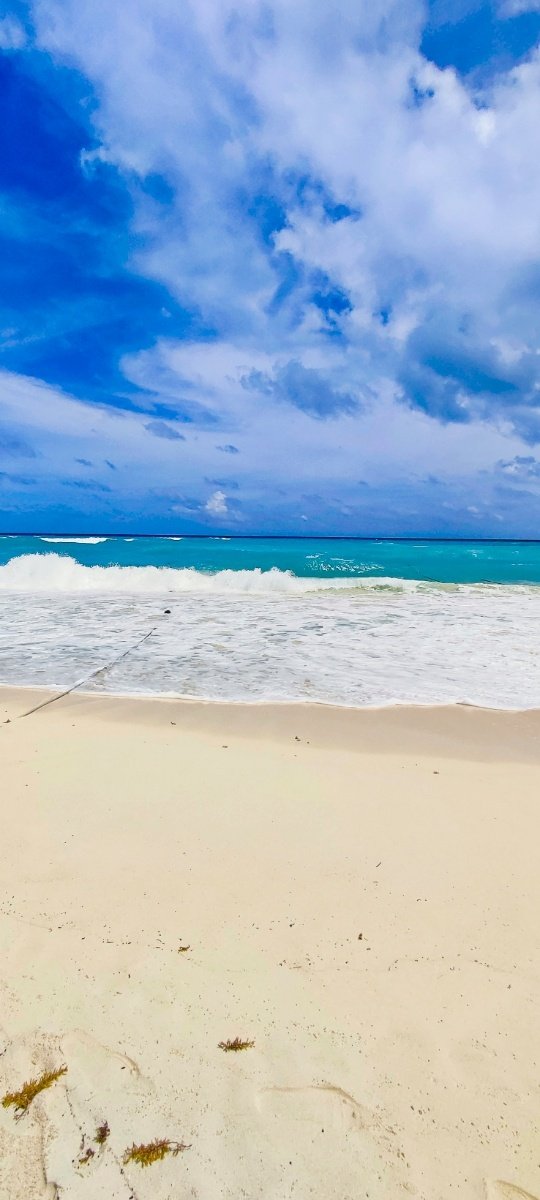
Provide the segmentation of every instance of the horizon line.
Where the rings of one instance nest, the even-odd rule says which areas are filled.
[[[10,531],[0,531],[0,537],[57,538],[89,538],[97,537],[108,539],[146,539],[225,540],[298,540],[307,541],[316,540],[382,542],[441,542],[505,544],[540,544],[540,538],[514,537],[501,538],[491,537],[415,535],[369,535],[347,534],[278,534],[180,533],[141,533],[129,532],[115,533],[99,531],[86,532],[44,531]]]

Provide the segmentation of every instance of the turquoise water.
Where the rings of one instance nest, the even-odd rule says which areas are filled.
[[[0,682],[122,693],[181,696],[230,701],[313,701],[350,706],[465,702],[489,707],[540,708],[540,544],[535,542],[450,542],[310,539],[146,538],[56,538],[4,537],[0,539]]]
[[[188,568],[206,572],[279,569],[300,577],[317,578],[366,576],[435,581],[446,583],[519,583],[540,584],[540,542],[506,542],[394,541],[343,539],[217,538],[109,538],[97,541],[25,537],[0,538],[0,565],[20,555],[53,553],[69,557],[86,566],[122,566]]]

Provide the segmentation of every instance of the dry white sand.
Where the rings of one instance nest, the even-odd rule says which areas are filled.
[[[5,690],[0,696],[0,749],[2,800],[0,930],[0,1093],[18,1090],[25,1080],[65,1064],[67,1072],[16,1122],[13,1108],[0,1108],[0,1196],[15,1200],[67,1197],[74,1200],[258,1200],[358,1200],[540,1197],[539,941],[540,937],[540,714],[487,713],[469,709],[350,712],[320,708],[229,707],[71,697],[21,720],[33,696]],[[189,1143],[189,1150],[146,1168],[121,1164],[125,1148],[157,1137]],[[241,1053],[223,1053],[218,1042],[239,1036],[256,1044]],[[102,1149],[91,1139],[106,1119],[111,1135]]]

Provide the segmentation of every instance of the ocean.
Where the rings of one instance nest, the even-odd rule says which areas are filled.
[[[81,688],[93,692],[177,696],[227,701],[310,701],[357,707],[408,703],[437,704],[457,702],[514,709],[540,707],[540,543],[294,538],[52,537],[0,536],[0,684]]]

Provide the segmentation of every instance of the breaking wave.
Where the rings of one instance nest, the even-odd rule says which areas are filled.
[[[107,541],[107,537],[95,537],[91,536],[85,537],[60,537],[46,536],[40,535],[39,540],[47,543],[68,544],[96,545]]]
[[[0,640],[0,683],[70,688],[76,680],[86,680],[91,691],[179,696],[228,701],[313,701],[353,706],[411,703],[422,704],[466,702],[492,707],[523,708],[540,707],[540,586],[481,583],[447,584],[380,576],[354,573],[354,562],[338,577],[309,577],[273,567],[268,569],[200,571],[194,567],[81,565],[70,553],[51,550],[15,557],[0,568],[1,635]]]
[[[455,590],[460,585],[429,584],[424,581],[372,576],[352,576],[336,578],[300,577],[281,569],[223,570],[212,573],[189,568],[117,566],[84,566],[69,556],[51,553],[20,555],[0,568],[0,591],[32,593],[83,593],[87,592],[136,594],[205,593],[223,594],[288,595],[335,591],[367,590],[403,593],[434,588],[438,590]]]

